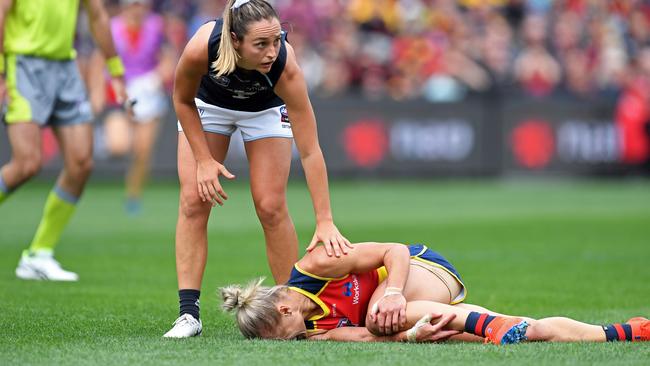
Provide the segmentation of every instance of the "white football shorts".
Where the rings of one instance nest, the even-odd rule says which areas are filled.
[[[239,128],[243,139],[246,142],[264,138],[274,137],[293,138],[291,127],[285,105],[270,108],[262,111],[254,112],[239,111],[223,108],[206,103],[199,99],[195,99],[199,115],[205,132],[215,133],[230,136]],[[178,131],[182,133],[182,127],[178,122]]]
[[[128,97],[137,101],[133,108],[135,122],[147,122],[156,119],[161,118],[166,115],[169,109],[168,97],[166,96],[162,82],[159,75],[155,72],[151,72],[146,74],[138,76],[127,82],[126,89]]]

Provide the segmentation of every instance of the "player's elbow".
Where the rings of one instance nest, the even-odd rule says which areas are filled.
[[[190,108],[194,108],[195,106],[194,98],[192,97],[188,97],[185,93],[179,92],[175,90],[172,95],[172,102],[174,106],[175,109],[177,110],[184,107]]]
[[[410,257],[410,251],[408,246],[401,244],[400,244],[394,243],[396,244],[391,244],[391,246],[389,250],[390,252],[395,253],[400,257],[404,257],[406,258]]]

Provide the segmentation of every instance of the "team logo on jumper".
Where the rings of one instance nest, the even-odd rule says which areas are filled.
[[[267,92],[269,89],[269,87],[260,84],[260,83],[256,81],[249,85],[242,86],[237,89],[233,88],[225,88],[233,94],[232,97],[236,99],[247,99],[254,95]]]
[[[348,297],[352,296],[352,283],[350,282],[346,282],[348,283],[345,283],[343,287],[344,287],[344,293],[343,291],[344,296]]]
[[[290,122],[286,106],[282,106],[280,107],[281,121],[283,123],[290,123]]]
[[[211,72],[209,75],[210,79],[217,85],[225,89],[230,93],[232,98],[237,99],[248,99],[257,94],[264,93],[268,93],[270,87],[266,85],[262,85],[259,81],[243,79],[234,73],[227,76],[223,75],[219,76]]]
[[[228,86],[230,83],[230,79],[226,76],[222,75],[217,77],[217,76],[211,73],[210,76],[213,81],[217,84],[223,87],[228,87]]]
[[[353,297],[353,305],[355,305],[359,303],[360,292],[360,288],[358,279],[356,275],[351,275],[352,281],[348,282],[347,282],[343,285],[344,293],[343,291],[344,296],[349,297]]]
[[[356,326],[347,318],[343,318],[339,320],[337,326],[336,326],[337,328],[342,327]]]

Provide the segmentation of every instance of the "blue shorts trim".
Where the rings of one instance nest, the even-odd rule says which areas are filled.
[[[456,279],[462,288],[461,292],[456,298],[452,299],[451,304],[456,304],[462,302],[467,295],[467,289],[463,282],[459,273],[456,269],[447,259],[437,252],[431,250],[423,244],[414,244],[408,246],[410,252],[411,258],[421,261],[442,269],[446,271]]]

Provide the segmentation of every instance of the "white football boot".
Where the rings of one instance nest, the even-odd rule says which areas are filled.
[[[163,337],[168,338],[186,338],[200,335],[202,331],[202,324],[201,320],[197,320],[191,315],[186,313],[177,318],[173,325],[172,329],[163,335]]]
[[[38,251],[30,253],[27,249],[23,253],[15,272],[18,278],[26,280],[39,280],[62,281],[78,281],[79,277],[76,273],[62,269],[60,263],[54,259],[52,251]]]

